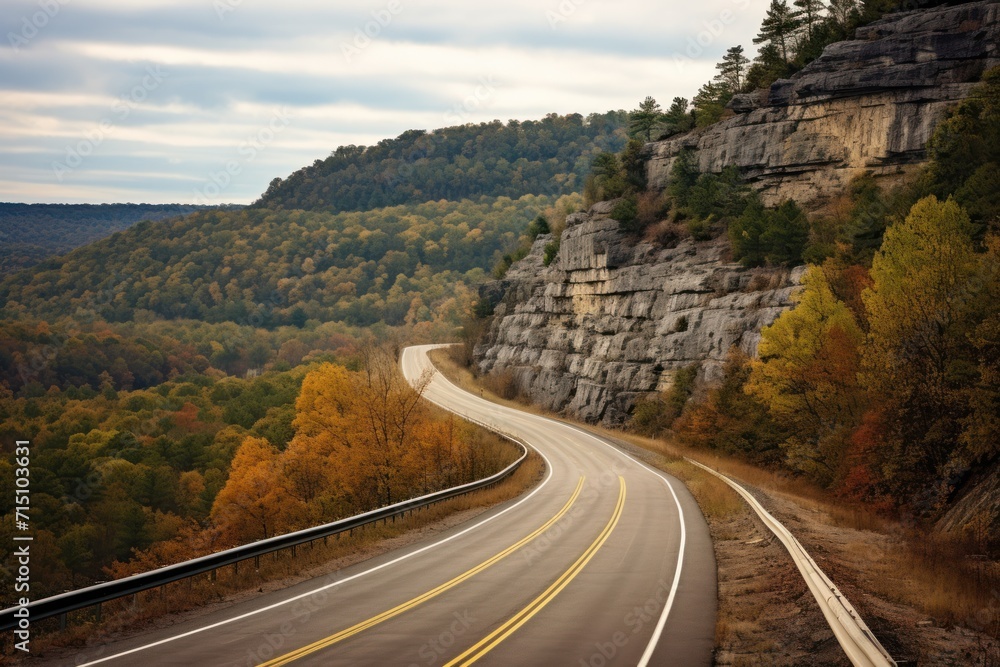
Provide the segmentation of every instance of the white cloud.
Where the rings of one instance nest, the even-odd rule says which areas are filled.
[[[741,42],[749,50],[767,0],[704,0],[700,3],[591,0],[513,0],[503,3],[463,3],[456,0],[399,0],[394,14],[388,0],[345,2],[218,0],[233,10],[218,14],[212,0],[92,0],[67,4],[24,48],[0,50],[0,197],[20,201],[190,201],[191,187],[224,164],[283,107],[294,119],[257,155],[227,192],[232,201],[253,201],[274,176],[283,176],[344,144],[370,144],[412,128],[431,129],[459,122],[538,118],[549,112],[584,114],[634,106],[649,93],[666,103],[675,95],[691,96],[714,72],[714,62],[728,46]],[[59,179],[51,167],[76,146],[89,140],[96,145],[79,166]],[[34,1],[16,0],[0,27],[12,29],[38,8]],[[149,66],[163,69],[163,81],[134,98]],[[353,43],[358,30],[374,34],[362,49]],[[358,49],[345,56],[345,44]]]

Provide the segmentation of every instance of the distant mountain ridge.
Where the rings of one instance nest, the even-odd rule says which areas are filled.
[[[393,139],[386,139],[373,146],[340,146],[329,157],[297,171],[284,179],[275,178],[255,206],[276,209],[299,209],[335,212],[372,209],[403,204],[419,204],[427,201],[473,199],[481,196],[518,198],[527,194],[558,195],[581,191],[594,155],[602,151],[618,152],[627,142],[628,113],[624,111],[611,111],[601,114],[548,115],[541,120],[479,123],[431,130],[410,130]]]
[[[0,203],[0,276],[33,266],[51,256],[64,253],[128,228],[143,220],[157,221],[215,207],[175,204],[44,204]]]

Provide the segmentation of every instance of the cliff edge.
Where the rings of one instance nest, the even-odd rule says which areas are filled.
[[[749,269],[725,260],[727,245],[720,241],[697,243],[689,239],[668,250],[625,237],[609,214],[612,203],[600,202],[588,212],[569,216],[558,256],[549,267],[544,265],[544,248],[552,237],[540,235],[526,258],[512,266],[505,279],[506,290],[484,340],[475,349],[480,372],[505,371],[512,373],[517,387],[539,405],[555,411],[565,410],[584,419],[614,425],[624,422],[636,397],[669,387],[675,371],[694,362],[702,363],[702,374],[711,380],[719,376],[730,347],[736,344],[749,354],[755,353],[761,328],[774,320],[788,305],[800,271]]]
[[[815,207],[865,169],[886,180],[898,177],[926,158],[926,144],[949,107],[967,96],[984,71],[1000,63],[1000,3],[993,0],[889,15],[857,30],[854,40],[832,43],[821,56],[792,77],[775,82],[770,88],[736,96],[729,106],[737,114],[708,127],[647,145],[647,178],[651,187],[665,188],[675,157],[684,149],[695,151],[700,172],[716,173],[733,164],[759,189],[768,205],[789,199]]]

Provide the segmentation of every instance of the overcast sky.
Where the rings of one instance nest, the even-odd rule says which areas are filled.
[[[493,3],[449,0],[324,1],[282,0],[3,0],[0,64],[0,201],[51,202],[249,203],[261,194],[270,180],[324,157],[341,144],[370,144],[410,129],[430,129],[466,122],[539,118],[548,113],[586,113],[633,108],[649,94],[666,106],[674,95],[690,96],[714,74],[714,65],[729,46],[742,43],[749,52],[768,0],[615,0],[507,0]]]

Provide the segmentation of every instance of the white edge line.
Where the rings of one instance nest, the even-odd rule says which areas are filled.
[[[173,636],[79,665],[78,667],[87,667],[135,653],[193,635],[269,611],[320,592],[340,585],[390,566],[456,539],[496,519],[526,502],[542,489],[550,481],[552,474],[551,462],[540,451],[534,450],[545,460],[547,471],[546,477],[532,492],[511,506],[455,534],[372,568],[287,599],[253,611]]]
[[[636,667],[648,667],[666,624],[679,587],[686,546],[686,524],[683,510],[672,484],[663,473],[651,467],[612,444],[593,434],[572,425],[561,422],[550,420],[566,427],[590,438],[638,465],[657,477],[665,484],[670,491],[678,510],[681,532],[677,561],[674,577],[669,595],[653,633]]]
[[[488,403],[492,406],[512,410],[522,417],[541,419],[574,431],[598,443],[646,470],[660,479],[670,491],[678,510],[681,530],[681,534],[675,573],[668,598],[652,635],[636,667],[647,667],[657,646],[678,591],[683,564],[686,545],[686,525],[683,510],[673,486],[665,474],[651,467],[612,444],[593,434],[568,423],[524,411],[496,405],[458,387],[434,367],[432,362],[431,366],[444,382],[459,391],[467,394],[473,398]],[[440,406],[465,418],[469,418],[429,398]],[[427,346],[426,350],[445,346]],[[489,425],[479,422],[484,427],[491,428]]]

